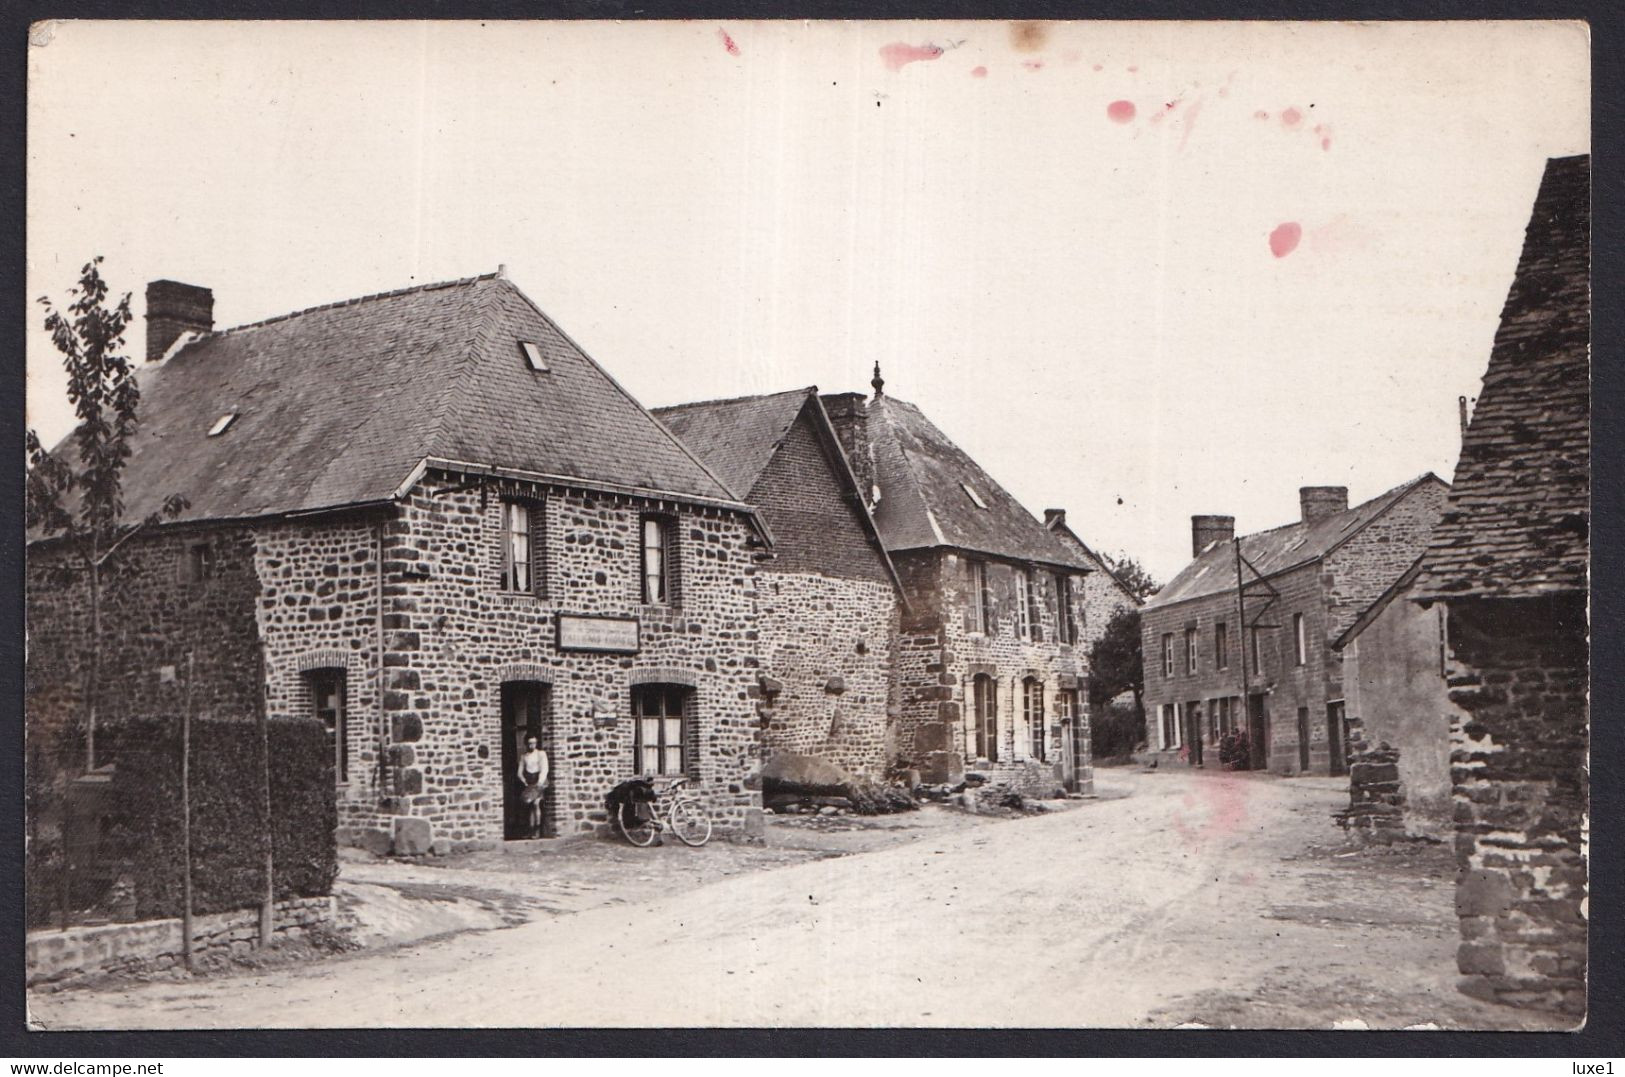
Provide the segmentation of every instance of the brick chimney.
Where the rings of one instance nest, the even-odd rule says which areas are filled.
[[[868,417],[865,396],[859,393],[823,394],[820,399],[847,457],[866,504],[873,508],[874,500],[875,471],[868,433]]]
[[[1052,508],[1044,510],[1044,522],[1047,528],[1054,529],[1066,526],[1066,510]]]
[[[1302,521],[1307,524],[1344,511],[1348,508],[1348,487],[1338,486],[1312,486],[1300,488],[1300,501]]]
[[[1234,537],[1235,521],[1234,516],[1218,515],[1192,515],[1191,520],[1193,557],[1198,556],[1210,545],[1216,542],[1227,542]]]
[[[169,280],[158,280],[148,283],[146,290],[146,358],[150,363],[161,359],[183,333],[207,333],[213,329],[213,297],[211,289]]]

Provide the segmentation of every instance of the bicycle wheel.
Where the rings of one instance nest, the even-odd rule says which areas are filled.
[[[704,845],[710,838],[712,831],[712,824],[708,814],[698,800],[690,799],[683,799],[674,802],[669,815],[672,829],[679,839],[687,845],[696,847]]]
[[[630,825],[627,820],[627,810],[623,807],[616,811],[614,816],[617,829],[628,842],[639,847],[647,847],[652,844],[657,834],[657,828],[653,820],[641,812],[635,813]]]

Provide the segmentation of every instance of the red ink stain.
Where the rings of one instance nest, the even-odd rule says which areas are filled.
[[[1284,125],[1290,127],[1297,125],[1303,119],[1300,111],[1295,108],[1289,107],[1281,113],[1281,120]]]
[[[1286,256],[1296,249],[1300,241],[1302,233],[1301,225],[1296,222],[1285,222],[1276,227],[1269,235],[1269,246],[1272,253],[1278,259]]]
[[[985,78],[988,73],[986,66],[977,66],[970,71],[971,76],[977,78]]]
[[[1164,120],[1166,113],[1159,111],[1152,114],[1149,118],[1149,122],[1153,124],[1161,123]]]
[[[740,56],[740,50],[735,42],[724,28],[719,27],[717,33],[726,51],[733,56]]]
[[[1329,151],[1331,144],[1330,138],[1321,138],[1321,147],[1323,151]]]
[[[1135,66],[1129,66],[1125,69],[1130,73],[1137,73],[1139,69],[1136,64]]]
[[[1107,106],[1107,117],[1114,122],[1121,124],[1127,124],[1135,118],[1136,112],[1135,105],[1129,100],[1117,100]]]
[[[1043,68],[1044,62],[1040,60],[1031,60],[1027,61],[1023,61],[1023,66],[1029,70],[1036,71]]]
[[[1178,147],[1180,151],[1184,150],[1203,104],[1203,100],[1199,98],[1186,109],[1183,115],[1180,143]]]
[[[1198,778],[1196,790],[1185,793],[1180,802],[1186,811],[1174,815],[1174,825],[1181,838],[1191,845],[1201,845],[1241,831],[1248,817],[1248,782],[1225,773]]]
[[[894,72],[913,62],[934,60],[941,56],[944,51],[942,47],[932,44],[917,46],[899,42],[895,42],[882,47],[879,52],[887,67]]]
[[[1092,71],[1099,72],[1103,70],[1103,64],[1096,63],[1092,65]]]
[[[1264,110],[1256,110],[1253,117],[1258,120],[1269,120],[1269,113]]]

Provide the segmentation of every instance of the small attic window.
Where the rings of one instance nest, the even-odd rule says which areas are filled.
[[[214,437],[224,433],[232,424],[238,416],[236,412],[229,412],[219,417],[210,429],[207,436]]]
[[[988,506],[979,494],[972,486],[962,481],[960,485],[969,498],[977,507],[985,510]]]
[[[531,369],[540,372],[548,372],[550,369],[538,344],[530,341],[519,341],[520,347]]]

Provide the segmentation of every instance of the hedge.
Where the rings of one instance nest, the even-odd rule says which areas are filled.
[[[191,823],[193,911],[202,915],[256,906],[263,898],[265,845],[259,729],[254,721],[202,719],[191,722]],[[111,742],[111,754],[116,765],[108,802],[102,813],[103,850],[134,881],[137,918],[180,916],[183,898],[181,724],[180,720],[125,720],[98,737]],[[328,895],[337,872],[335,833],[337,821],[331,749],[324,726],[312,719],[271,719],[267,724],[275,898]]]

